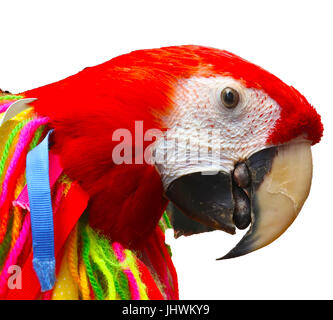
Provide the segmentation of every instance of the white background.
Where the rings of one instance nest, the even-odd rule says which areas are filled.
[[[173,248],[175,266],[178,270],[181,299],[333,299],[333,203],[332,173],[333,139],[332,62],[333,57],[332,36],[333,30],[331,1],[211,1],[207,0],[197,1],[144,1],[67,1],[1,1],[0,10],[0,87],[14,93],[56,81],[75,73],[87,66],[95,65],[131,50],[181,44],[198,44],[229,50],[265,68],[302,92],[321,114],[325,129],[323,141],[313,147],[314,175],[311,193],[298,218],[283,236],[267,247],[246,256],[226,261],[214,261],[233,247],[241,237],[241,233],[233,236],[219,232],[175,240],[168,236]]]

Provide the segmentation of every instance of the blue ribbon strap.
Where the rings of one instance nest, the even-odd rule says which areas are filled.
[[[51,130],[40,144],[28,153],[26,160],[26,175],[28,192],[31,218],[32,239],[33,249],[33,266],[40,283],[42,292],[47,291],[53,288],[55,281],[55,263],[54,240],[53,212],[52,208],[51,193],[49,177],[49,138]]]

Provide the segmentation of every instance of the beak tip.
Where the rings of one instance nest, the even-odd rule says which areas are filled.
[[[247,253],[240,254],[236,254],[232,251],[231,251],[222,257],[216,259],[216,261],[225,260],[226,260],[238,257]]]
[[[224,256],[216,259],[216,261],[227,260],[233,258],[227,254]]]
[[[244,236],[242,240],[231,250],[225,255],[220,258],[216,259],[217,260],[225,260],[234,258],[242,256],[247,254],[257,249],[254,247],[253,246],[250,235],[251,235],[251,232],[249,231],[246,236]]]

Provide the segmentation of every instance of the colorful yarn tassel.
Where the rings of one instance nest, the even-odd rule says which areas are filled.
[[[59,290],[61,296],[68,296],[68,293],[59,289],[72,287],[75,282],[77,293],[74,295],[81,299],[87,300],[93,298],[97,300],[125,300],[129,299],[136,300],[145,300],[153,298],[156,294],[149,294],[147,286],[142,276],[142,261],[139,260],[135,253],[125,248],[119,243],[113,243],[91,228],[84,217],[79,223],[72,232],[68,240],[65,255],[63,259],[61,268],[68,268],[70,275],[64,279],[57,279],[52,299],[59,299]],[[163,291],[166,284],[154,284],[161,298],[166,295]],[[150,271],[150,280],[159,276]]]
[[[57,255],[57,279],[53,290],[42,293],[37,298],[46,300],[53,299],[113,300],[144,299],[178,299],[177,278],[171,260],[171,250],[164,242],[164,233],[166,229],[171,227],[168,217],[164,214],[144,250],[147,254],[143,257],[142,253],[134,252],[105,237],[89,226],[87,217],[90,212],[85,212],[81,217],[65,242],[61,256]],[[19,196],[26,184],[25,171],[25,160],[27,153],[37,145],[44,137],[48,129],[48,119],[39,116],[35,113],[33,108],[29,108],[18,115],[0,127],[0,135],[2,139],[0,143],[0,299],[6,299],[9,291],[8,287],[9,269],[11,265],[25,266],[32,252],[30,217],[29,208],[16,200]],[[57,179],[52,188],[51,193],[54,215],[64,210],[63,204],[75,185],[65,174],[61,174]],[[13,102],[24,97],[11,95],[0,95],[0,119]]]

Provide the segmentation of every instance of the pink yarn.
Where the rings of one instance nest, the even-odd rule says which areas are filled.
[[[124,272],[126,275],[129,283],[131,295],[133,300],[140,300],[140,295],[138,286],[134,276],[132,272],[129,268],[125,268],[124,271]],[[123,248],[121,244],[116,242],[112,244],[112,246],[117,258],[120,262],[124,262],[125,258],[125,256],[123,252]]]
[[[5,112],[14,101],[11,101],[13,102],[2,104],[4,105],[0,105],[0,113],[1,113]]]
[[[0,199],[0,208],[3,204],[7,196],[8,192],[8,185],[11,177],[16,167],[20,157],[23,151],[27,146],[36,130],[39,126],[43,125],[49,122],[49,118],[39,118],[35,119],[30,122],[24,127],[20,133],[19,140],[12,159],[8,167],[2,186],[2,191]]]
[[[139,289],[133,274],[131,270],[128,268],[124,269],[124,271],[126,275],[130,286],[131,295],[133,300],[140,300],[140,296]]]
[[[119,261],[122,262],[125,260],[125,256],[123,252],[123,248],[121,244],[116,242],[115,241],[112,245],[112,246]]]
[[[0,297],[6,293],[8,287],[7,285],[7,281],[9,277],[8,270],[9,267],[16,264],[17,259],[22,251],[25,243],[30,233],[30,213],[27,213],[23,224],[22,229],[17,240],[8,257],[5,263],[2,271],[0,277]]]

